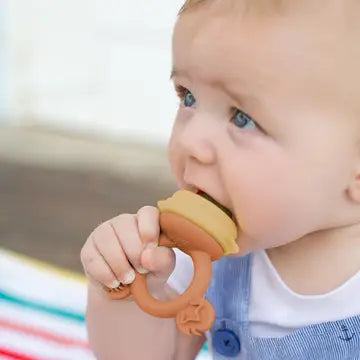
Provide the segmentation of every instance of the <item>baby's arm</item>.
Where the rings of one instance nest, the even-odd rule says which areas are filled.
[[[85,273],[89,279],[87,322],[90,344],[98,360],[152,360],[184,360],[194,359],[204,340],[197,337],[186,337],[177,331],[174,319],[161,319],[153,317],[143,312],[135,303],[128,300],[110,300],[108,294],[102,287],[117,287],[120,282],[127,284],[133,282],[135,275],[133,268],[144,274],[144,268],[148,270],[147,283],[151,292],[156,296],[164,300],[169,299],[176,295],[174,291],[170,292],[168,279],[175,266],[175,254],[171,249],[157,245],[160,231],[159,222],[159,212],[157,208],[147,206],[142,208],[135,214],[122,214],[100,225],[92,232],[81,250],[81,259]]]
[[[189,360],[194,359],[200,350],[204,342],[204,337],[191,336],[191,337],[184,335],[177,331],[174,319],[161,319],[150,316],[139,309],[135,302],[127,301],[123,301],[109,300],[105,292],[94,284],[89,284],[89,296],[87,314],[87,321],[89,337],[90,342],[95,355],[98,360],[135,360],[140,359],[153,360]],[[170,288],[166,288],[167,295],[161,294],[161,296],[169,298]]]

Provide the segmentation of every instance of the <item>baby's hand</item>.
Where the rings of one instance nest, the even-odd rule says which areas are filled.
[[[101,224],[92,232],[81,250],[81,260],[85,273],[90,280],[110,288],[115,288],[122,284],[129,284],[133,282],[135,278],[135,274],[134,269],[140,273],[150,273],[147,277],[150,290],[155,291],[162,289],[173,270],[175,265],[175,257],[174,253],[171,249],[164,247],[158,247],[158,241],[160,232],[159,221],[159,212],[157,208],[152,206],[144,206],[135,214],[122,214]]]

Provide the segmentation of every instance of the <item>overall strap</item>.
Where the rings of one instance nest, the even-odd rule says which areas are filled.
[[[213,264],[213,275],[211,283],[206,295],[206,297],[214,306],[216,313],[216,319],[209,333],[209,346],[215,360],[222,360],[231,358],[235,360],[250,359],[247,349],[249,341],[248,336],[248,314],[251,285],[251,271],[252,255],[246,255],[246,256],[234,258],[223,258]]]
[[[247,328],[251,280],[251,271],[252,255],[250,254],[245,256],[233,258],[225,257],[213,263],[213,274],[211,283],[206,295],[206,298],[214,305],[217,320],[224,319],[228,319],[234,322],[243,324]]]

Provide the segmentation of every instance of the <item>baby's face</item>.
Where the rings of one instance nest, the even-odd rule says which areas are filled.
[[[283,15],[271,14],[241,16],[239,12],[226,8],[226,1],[215,2],[210,5],[203,5],[181,15],[175,29],[173,44],[174,66],[173,79],[181,100],[169,147],[169,157],[178,185],[186,189],[200,188],[232,211],[240,228],[238,240],[242,254],[254,249],[275,247],[295,240],[317,230],[345,224],[347,220],[342,214],[348,200],[345,191],[353,172],[357,155],[356,148],[357,114],[355,95],[360,93],[354,71],[359,61],[359,50],[348,44],[357,41],[344,35],[337,9],[310,9]]]

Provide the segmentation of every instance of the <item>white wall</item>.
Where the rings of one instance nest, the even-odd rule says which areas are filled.
[[[183,1],[179,0],[74,0],[2,0],[7,6],[6,36],[11,48],[7,49],[9,63],[7,67],[8,87],[7,106],[10,110],[11,119],[14,123],[39,124],[61,127],[83,132],[92,132],[109,136],[125,135],[142,138],[151,141],[164,141],[168,138],[175,113],[177,101],[169,77],[171,66],[171,34],[177,12]]]
[[[4,122],[9,120],[9,98],[8,67],[8,55],[9,55],[7,38],[6,34],[7,29],[7,25],[8,3],[5,1],[0,1],[0,124]]]

